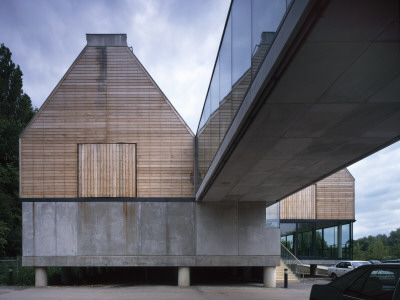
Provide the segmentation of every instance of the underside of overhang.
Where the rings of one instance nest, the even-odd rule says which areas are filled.
[[[399,140],[400,134],[400,60],[399,3],[395,0],[382,0],[361,1],[357,0],[299,1],[295,0],[262,66],[211,165],[196,195],[198,201],[265,201],[271,204]]]

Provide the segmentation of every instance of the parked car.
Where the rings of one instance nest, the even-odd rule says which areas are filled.
[[[373,264],[363,265],[358,268],[351,271],[339,278],[337,280],[325,285],[313,284],[309,299],[312,300],[336,300],[340,299],[347,300],[400,300],[400,264],[387,264]]]
[[[364,265],[371,264],[367,261],[343,261],[333,266],[328,267],[328,276],[332,277],[332,280],[334,280],[338,277],[340,277],[346,273],[362,265]]]
[[[392,259],[394,260],[389,260],[382,262],[385,263],[400,263],[400,259]]]
[[[379,264],[382,262],[378,260],[370,260],[367,262],[370,262],[372,264]]]

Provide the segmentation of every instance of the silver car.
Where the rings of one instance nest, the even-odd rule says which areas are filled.
[[[366,265],[371,264],[367,261],[343,261],[333,266],[328,267],[328,275],[334,280],[339,277],[340,277],[346,273],[362,265]]]

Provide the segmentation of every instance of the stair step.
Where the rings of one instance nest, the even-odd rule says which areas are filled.
[[[293,283],[300,282],[300,281],[296,275],[290,270],[285,263],[281,260],[280,262],[280,266],[277,266],[276,271],[276,281],[279,282],[284,282],[284,269],[288,269],[288,282]]]

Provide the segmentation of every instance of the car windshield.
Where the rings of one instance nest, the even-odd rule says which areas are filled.
[[[354,269],[355,268],[356,268],[362,265],[367,265],[371,263],[367,262],[353,262]]]

